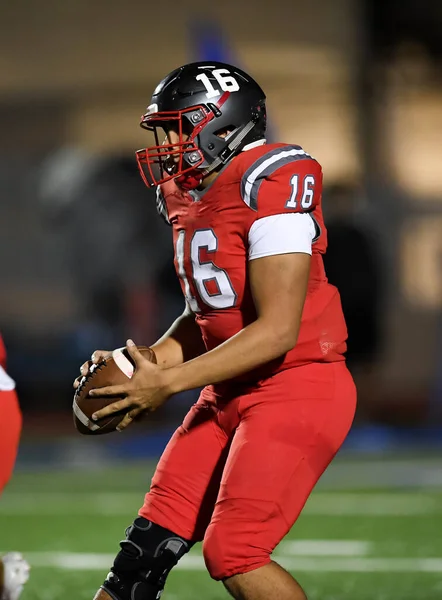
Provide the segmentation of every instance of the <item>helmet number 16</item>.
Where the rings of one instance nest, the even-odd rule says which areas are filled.
[[[219,85],[221,91],[217,90],[214,86],[206,73],[202,73],[196,76],[196,80],[201,81],[207,90],[206,97],[209,99],[214,98],[221,95],[221,92],[234,92],[239,91],[240,87],[237,81],[230,73],[227,69],[222,68],[220,69],[215,69],[211,72],[216,81]]]

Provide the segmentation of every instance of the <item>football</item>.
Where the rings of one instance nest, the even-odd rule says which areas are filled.
[[[93,435],[109,433],[114,431],[123,418],[128,409],[113,414],[96,421],[91,420],[92,414],[102,408],[124,398],[120,396],[99,396],[89,397],[90,389],[122,384],[132,377],[135,367],[134,362],[125,347],[115,350],[105,359],[90,368],[89,373],[81,379],[80,384],[75,392],[73,402],[73,414],[75,427],[80,434]],[[156,357],[154,352],[151,348],[140,346],[139,350],[143,356],[152,362],[156,363]]]

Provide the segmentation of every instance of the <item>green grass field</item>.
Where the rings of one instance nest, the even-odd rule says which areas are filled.
[[[303,514],[287,538],[276,550],[274,558],[296,575],[307,591],[311,600],[436,600],[442,598],[442,492],[441,488],[404,490],[388,489],[364,491],[320,489],[312,495]],[[151,470],[121,468],[97,472],[17,473],[0,501],[0,551],[21,550],[32,565],[31,578],[23,595],[23,600],[52,600],[69,597],[78,600],[91,599],[107,572],[128,524],[132,521],[150,480]],[[199,547],[171,573],[163,596],[165,600],[219,600],[228,598],[221,584],[213,582],[205,571]]]

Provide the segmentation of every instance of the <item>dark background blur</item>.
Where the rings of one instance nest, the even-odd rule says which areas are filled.
[[[129,335],[139,344],[151,344],[182,310],[183,300],[173,269],[170,230],[156,214],[153,193],[144,187],[136,171],[134,151],[147,143],[138,121],[157,82],[176,66],[195,59],[221,58],[212,54],[227,46],[229,60],[237,62],[260,82],[267,94],[272,137],[302,145],[322,163],[325,175],[324,209],[329,232],[328,275],[341,291],[349,329],[349,364],[359,387],[359,409],[352,443],[376,448],[403,439],[442,444],[437,428],[442,425],[442,182],[441,170],[442,96],[442,4],[432,0],[276,0],[272,2],[227,0],[209,8],[171,0],[164,9],[160,4],[137,0],[99,2],[40,0],[17,0],[0,7],[0,267],[1,271],[0,326],[9,352],[9,372],[16,380],[25,417],[24,441],[38,437],[49,439],[60,434],[81,441],[71,422],[72,380],[93,349],[121,347]],[[176,425],[194,397],[192,393],[174,399],[152,419],[151,428],[168,431]],[[148,423],[127,434],[141,436],[150,427]]]

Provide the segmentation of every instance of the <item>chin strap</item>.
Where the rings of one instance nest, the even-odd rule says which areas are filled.
[[[216,159],[207,167],[203,169],[194,169],[176,178],[175,181],[183,190],[187,191],[195,189],[200,186],[205,177],[221,166],[225,164],[235,156],[240,145],[256,124],[255,119],[247,123],[243,128],[220,153]]]
[[[220,166],[225,164],[234,157],[237,152],[239,147],[242,143],[244,139],[250,132],[254,128],[256,121],[254,120],[250,120],[243,128],[227,145],[220,153],[216,159],[204,170],[205,176],[217,169]]]

